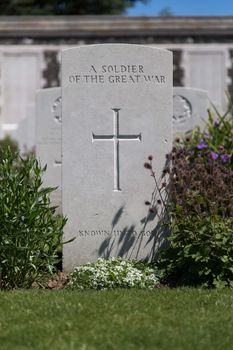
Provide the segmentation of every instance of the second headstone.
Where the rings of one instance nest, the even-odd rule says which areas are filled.
[[[208,92],[204,90],[186,87],[173,87],[173,125],[174,135],[178,134],[182,134],[189,131],[193,130],[194,126],[199,126],[203,129],[208,119],[208,112],[207,110],[209,106]]]
[[[36,101],[36,154],[41,163],[42,166],[48,165],[43,177],[43,186],[56,187],[58,188],[52,192],[51,197],[52,204],[58,207],[58,213],[61,213],[61,88],[48,88],[48,89],[37,90]]]

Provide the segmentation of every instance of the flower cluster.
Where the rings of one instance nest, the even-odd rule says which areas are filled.
[[[205,150],[205,152],[204,154],[212,160],[217,160],[217,159],[221,160],[222,163],[226,163],[230,161],[230,154],[225,153],[226,151],[224,147],[225,146],[220,145],[218,148],[218,152],[211,150],[208,145],[205,141],[204,139],[200,139],[196,147],[197,149],[197,150],[201,151]]]
[[[206,144],[205,141],[202,139],[201,138],[197,146],[197,149],[200,150],[208,148],[207,142]]]
[[[193,154],[193,158],[200,156],[205,157],[207,161],[211,161],[218,162],[222,163],[233,169],[233,125],[232,106],[230,106],[228,111],[222,116],[216,111],[218,116],[214,118],[212,113],[209,110],[209,119],[204,132],[199,129],[201,128],[196,128],[193,133],[189,143],[189,148],[192,148]]]
[[[183,139],[177,138],[171,154],[172,164],[170,181],[171,195],[171,229],[169,238],[170,244],[168,248],[160,252],[157,264],[161,274],[161,281],[173,286],[193,286],[214,287],[233,286],[233,170],[233,105],[230,105],[229,110],[222,116],[216,111],[218,117],[214,119],[210,112],[207,128],[204,132],[198,128],[188,136]]]
[[[77,289],[81,290],[86,289],[93,289],[97,290],[119,288],[131,288],[135,287],[145,289],[153,289],[158,282],[158,278],[156,275],[156,271],[148,264],[132,260],[127,260],[120,258],[113,258],[105,259],[100,258],[95,263],[88,263],[82,266],[75,267],[70,276],[70,280],[68,286],[73,289]]]
[[[206,216],[210,214],[215,215],[220,215],[224,217],[233,217],[233,201],[232,197],[233,193],[233,171],[223,163],[221,162],[206,161],[205,157],[201,155],[197,157],[193,158],[189,148],[185,147],[181,147],[173,150],[173,166],[171,179],[172,181],[172,200],[174,208],[178,205],[181,211],[181,215],[186,215],[195,212],[197,215]]]

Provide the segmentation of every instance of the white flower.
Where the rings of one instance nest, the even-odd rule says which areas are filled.
[[[136,287],[152,289],[158,281],[154,270],[146,265],[141,264],[139,269],[136,261],[125,260],[121,258],[114,258],[106,259],[100,258],[94,263],[89,263],[85,265],[81,266],[75,267],[73,273],[71,273],[69,285],[73,288],[84,289],[84,288],[103,289],[118,287]]]

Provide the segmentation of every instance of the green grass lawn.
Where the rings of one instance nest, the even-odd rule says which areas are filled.
[[[133,349],[176,350],[184,349],[227,350],[233,349],[233,294],[232,290],[165,289],[159,289],[152,291],[126,290],[104,291],[100,292],[92,291],[78,292],[64,291],[16,291],[0,293],[0,349],[22,350],[26,349],[57,350],[66,349],[72,350],[113,349],[128,350]]]

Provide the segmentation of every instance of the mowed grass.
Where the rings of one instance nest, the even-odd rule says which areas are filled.
[[[227,350],[233,349],[233,291],[228,289],[220,290],[176,289],[159,289],[152,291],[128,290],[103,291],[102,292],[90,291],[79,292],[71,291],[16,291],[0,293],[0,349],[22,350],[26,349],[39,350],[72,350],[113,349],[128,350],[132,349],[187,350],[216,349]]]

